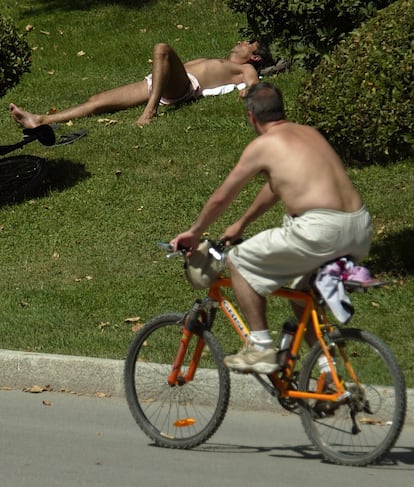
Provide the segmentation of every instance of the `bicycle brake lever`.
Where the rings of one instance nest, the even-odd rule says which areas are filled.
[[[173,246],[168,242],[157,242],[157,246],[163,249],[164,250],[171,251],[173,250]]]
[[[167,258],[171,258],[181,256],[185,253],[185,250],[183,249],[172,252],[173,248],[173,247],[170,243],[164,242],[157,242],[157,246],[169,252],[166,256]]]
[[[177,251],[175,252],[169,253],[165,256],[168,258],[172,258],[175,257],[182,256],[184,255],[182,251]]]

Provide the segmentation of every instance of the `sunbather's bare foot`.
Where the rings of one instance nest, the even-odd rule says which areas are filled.
[[[26,128],[32,128],[36,127],[41,124],[41,116],[30,113],[21,109],[12,103],[9,106],[9,108],[12,118],[19,124]]]

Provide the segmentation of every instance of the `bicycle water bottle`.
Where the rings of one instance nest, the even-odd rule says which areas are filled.
[[[298,326],[295,319],[290,319],[283,324],[281,333],[279,339],[278,346],[277,359],[277,363],[282,367],[285,365],[289,357],[289,351],[295,335]]]

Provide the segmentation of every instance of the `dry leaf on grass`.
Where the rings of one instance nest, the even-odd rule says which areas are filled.
[[[109,322],[105,322],[101,321],[98,325],[98,330],[101,332],[103,332],[105,329],[106,328],[110,326],[110,323]]]
[[[102,123],[106,125],[104,126],[109,126],[118,123],[118,121],[113,119],[105,118],[100,118],[102,119],[98,119],[98,123]]]
[[[135,333],[136,332],[143,328],[144,324],[145,323],[136,323],[131,327],[131,331]]]
[[[139,321],[142,319],[138,316],[136,317],[130,317],[125,319],[125,322],[128,323],[134,323]]]
[[[92,280],[94,278],[91,276],[87,275],[83,278],[79,278],[80,277],[75,278],[75,282],[82,282],[83,279],[87,280],[88,281]]]
[[[134,325],[130,328],[132,332],[136,332],[141,329],[144,325],[145,323],[142,322],[140,317],[138,315],[137,317],[133,317],[127,318],[125,320],[126,323],[131,323]]]

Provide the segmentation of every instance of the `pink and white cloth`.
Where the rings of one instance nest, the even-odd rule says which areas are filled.
[[[342,323],[347,323],[351,318],[354,312],[354,308],[348,295],[346,292],[344,283],[347,281],[352,282],[367,283],[372,280],[369,270],[364,267],[357,266],[349,259],[344,257],[321,268],[317,275],[315,282],[317,288],[328,306],[334,315],[336,319]]]

